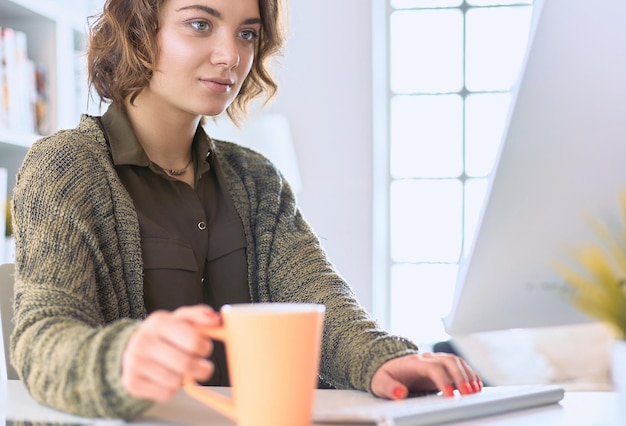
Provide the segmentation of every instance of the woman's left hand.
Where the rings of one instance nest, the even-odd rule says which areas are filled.
[[[392,359],[388,361],[379,368],[374,375],[371,382],[371,390],[377,396],[390,399],[404,399],[412,392],[426,392],[439,390],[446,396],[453,396],[455,388],[462,394],[479,393],[483,386],[478,374],[459,357],[446,353],[425,353],[409,355]]]

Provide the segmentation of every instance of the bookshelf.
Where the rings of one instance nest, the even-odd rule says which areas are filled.
[[[84,97],[82,103],[87,107],[86,88],[86,80],[82,91],[77,90],[77,84],[81,84],[85,77],[77,68],[77,60],[81,60],[86,41],[86,19],[89,9],[82,0],[0,0],[0,26],[12,28],[27,35],[27,54],[30,59],[43,66],[46,71],[48,132],[75,126],[82,111],[78,110],[81,100],[77,97]],[[14,184],[14,176],[29,146],[40,136],[34,132],[25,132],[12,129],[0,128],[0,167],[8,168],[9,188]]]
[[[84,57],[87,25],[86,18],[92,9],[88,0],[0,0],[0,27],[6,27],[26,34],[27,45],[26,53],[28,58],[45,70],[46,79],[46,119],[47,125],[43,133],[48,134],[60,129],[74,127],[78,122],[80,114],[88,110]],[[7,170],[6,176],[7,194],[9,198],[15,182],[15,176],[28,149],[35,140],[41,137],[36,130],[26,131],[8,126],[4,123],[0,128],[0,167]],[[4,208],[0,212],[0,219],[4,220]],[[0,200],[1,207],[5,200]],[[0,235],[1,244],[4,236]]]

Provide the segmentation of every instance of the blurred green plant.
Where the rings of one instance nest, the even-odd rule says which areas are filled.
[[[561,277],[575,290],[568,295],[571,302],[580,310],[596,320],[606,323],[613,329],[618,339],[626,340],[626,227],[616,230],[596,220],[590,219],[589,223],[592,230],[598,237],[598,241],[589,243],[573,250],[570,263],[560,262],[554,266]],[[626,195],[620,199],[620,204],[622,224],[626,224]]]

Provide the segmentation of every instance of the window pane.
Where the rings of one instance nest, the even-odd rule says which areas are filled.
[[[516,7],[500,7],[471,9],[467,11],[466,60],[466,87],[471,91],[509,90],[515,82],[519,73],[527,45],[532,9],[529,5]]]
[[[438,8],[443,7],[458,6],[462,4],[462,0],[391,0],[391,4],[393,8]]]
[[[426,177],[458,177],[462,172],[462,133],[463,113],[462,98],[457,95],[440,95],[436,96],[398,96],[393,98],[391,104],[391,127],[390,170],[393,178]]]
[[[464,221],[465,225],[464,246],[464,255],[467,255],[468,251],[471,247],[476,231],[481,212],[484,204],[488,186],[488,181],[486,177],[481,179],[470,179],[465,182],[465,214]]]
[[[466,99],[466,105],[465,112],[466,116],[465,153],[465,169],[467,176],[486,176],[492,171],[499,149],[508,114],[508,110],[511,98],[509,92],[499,94],[481,94],[469,95]]]
[[[462,233],[462,186],[460,181],[455,179],[445,180],[418,180],[396,181],[392,182],[390,193],[390,241],[392,262],[457,262],[460,256]]]
[[[390,60],[391,90],[396,93],[426,93],[455,92],[461,89],[463,82],[463,13],[457,9],[438,9],[432,10],[399,11],[392,13],[390,29]]]
[[[442,320],[450,311],[458,267],[454,265],[395,265],[391,271],[391,282],[390,301],[393,308],[390,312],[390,330],[399,335],[405,336],[418,344],[431,344],[448,338],[443,326]]]

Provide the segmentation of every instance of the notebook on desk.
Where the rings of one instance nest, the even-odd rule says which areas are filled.
[[[361,398],[352,402],[346,400],[341,407],[319,409],[314,412],[314,422],[321,424],[327,423],[366,426],[408,426],[433,425],[477,418],[558,403],[564,396],[563,388],[556,385],[526,385],[524,386],[508,386],[486,387],[480,393],[469,395],[458,394],[453,397],[446,397],[439,395],[420,396],[397,401],[387,400],[372,397],[366,401]]]

